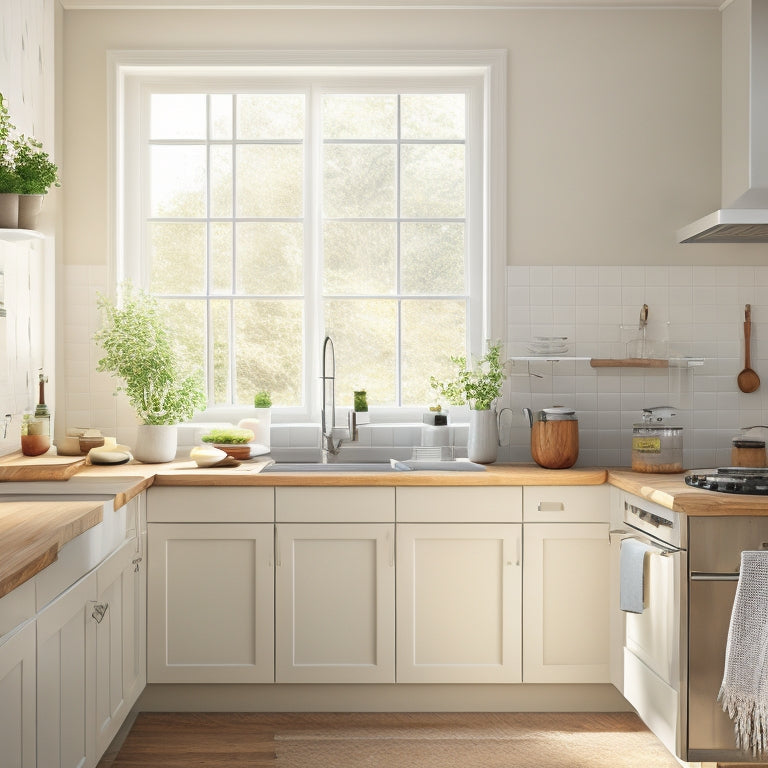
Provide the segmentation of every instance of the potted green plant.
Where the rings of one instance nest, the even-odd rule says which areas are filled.
[[[430,377],[430,385],[436,392],[439,399],[445,399],[451,405],[470,405],[470,422],[468,440],[468,458],[479,463],[491,463],[497,459],[499,439],[497,414],[494,407],[496,400],[500,397],[505,376],[501,356],[501,341],[494,344],[489,343],[486,355],[469,368],[465,356],[451,356],[450,360],[456,368],[456,376],[448,381],[440,381],[435,377]]]
[[[42,143],[33,138],[22,134],[13,140],[14,158],[14,170],[17,180],[19,196],[19,210],[18,227],[24,229],[35,229],[44,198],[51,186],[60,186],[57,166],[43,148]]]
[[[239,427],[251,430],[254,435],[252,442],[269,450],[271,442],[271,414],[272,398],[270,392],[266,390],[259,390],[254,397],[254,406],[255,412],[253,416],[248,418],[242,419],[238,424]]]
[[[177,442],[177,425],[205,406],[206,400],[201,377],[183,373],[169,332],[156,299],[143,291],[134,289],[130,284],[124,284],[119,304],[102,295],[97,300],[103,318],[102,327],[93,337],[105,353],[99,360],[96,369],[122,380],[118,390],[124,392],[142,422],[138,432],[134,455],[140,461],[155,463],[170,461],[175,457]]]
[[[3,96],[0,92],[0,228],[18,228],[18,221],[19,181],[14,168],[12,134],[16,127],[11,123],[10,114]]]

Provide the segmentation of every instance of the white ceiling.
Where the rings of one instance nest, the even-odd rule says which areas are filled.
[[[481,10],[488,9],[524,8],[531,9],[554,8],[654,8],[717,9],[731,0],[464,0],[263,0],[58,0],[65,10],[237,10],[252,9],[291,10],[330,9],[394,9],[398,10],[449,9]]]

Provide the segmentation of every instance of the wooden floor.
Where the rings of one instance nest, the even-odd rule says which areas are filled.
[[[274,768],[534,768],[680,768],[678,763],[633,713],[403,713],[307,714],[216,713],[139,713],[123,743],[112,746],[98,768],[232,768],[270,766]]]

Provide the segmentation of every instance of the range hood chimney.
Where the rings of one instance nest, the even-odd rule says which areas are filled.
[[[678,231],[678,241],[685,243],[768,243],[768,0],[733,0],[722,10],[722,200],[725,207],[700,219]]]

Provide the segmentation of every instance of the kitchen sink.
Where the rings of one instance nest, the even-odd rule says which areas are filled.
[[[361,462],[315,463],[309,462],[305,463],[277,463],[264,468],[261,472],[283,472],[298,473],[307,472],[311,473],[320,472],[393,472],[398,471],[388,462]]]

